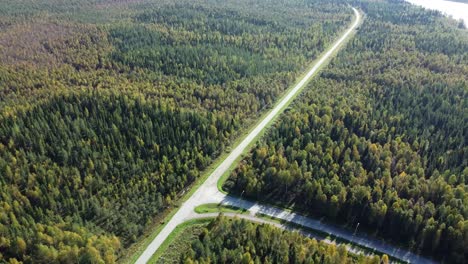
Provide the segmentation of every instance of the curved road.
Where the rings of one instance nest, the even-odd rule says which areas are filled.
[[[254,219],[263,220],[255,215],[260,214],[265,215],[314,230],[318,230],[351,242],[358,245],[381,252],[398,259],[411,263],[438,263],[430,259],[418,255],[407,250],[398,248],[375,238],[359,233],[355,234],[349,230],[332,225],[324,223],[319,220],[308,217],[272,206],[244,200],[240,198],[231,196],[225,196],[223,200],[219,203],[226,205],[233,206],[249,210],[250,215],[247,219]],[[205,215],[206,214],[200,214],[198,218]],[[195,219],[198,216],[191,216]]]
[[[228,156],[184,204],[179,209],[160,232],[148,246],[136,262],[139,264],[147,263],[159,247],[174,229],[180,224],[187,220],[201,217],[194,212],[194,208],[199,205],[209,203],[219,203],[249,209],[252,214],[261,213],[272,216],[298,224],[332,234],[337,237],[342,237],[357,244],[361,244],[378,250],[401,259],[407,260],[413,263],[427,263],[429,261],[407,251],[401,251],[380,242],[374,239],[361,236],[350,236],[349,231],[341,229],[324,224],[319,221],[292,213],[276,208],[246,201],[223,194],[217,188],[217,183],[223,174],[228,171],[231,166],[237,159],[274,118],[278,116],[313,76],[332,56],[339,48],[352,34],[361,22],[361,14],[354,8],[355,19],[350,27],[343,34],[320,58],[297,85],[292,89],[281,100],[268,114],[244,139]],[[250,218],[259,221],[265,221],[257,219],[253,214]]]
[[[285,230],[292,231],[298,231],[302,235],[331,244],[339,244],[329,239],[325,239],[317,235],[311,231],[303,230],[299,230],[292,226],[287,224],[283,224],[273,221],[265,219],[250,215],[234,213],[223,213],[224,217],[244,219],[253,222],[261,224],[268,224]],[[213,218],[217,217],[220,213],[207,213],[203,214],[199,214],[193,218],[205,219],[203,218]],[[357,254],[361,254],[368,255],[361,250],[351,246],[345,245],[348,251]]]

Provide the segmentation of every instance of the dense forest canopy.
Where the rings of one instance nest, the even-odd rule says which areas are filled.
[[[211,0],[182,1],[122,0],[1,0],[0,9],[0,262],[49,263],[114,263],[174,201],[226,147],[238,133],[274,102],[306,66],[323,51],[350,21],[352,13],[346,1],[292,0],[247,0],[233,1]],[[448,263],[464,263],[468,258],[468,186],[467,151],[468,35],[458,22],[443,18],[439,12],[413,7],[401,1],[349,1],[366,14],[366,19],[356,36],[295,104],[282,117],[224,184],[227,190],[250,198],[270,201],[353,227],[359,222],[362,229]],[[230,260],[242,256],[248,262],[291,259],[320,261],[357,260],[341,249],[268,227],[218,218],[191,246],[179,261]],[[278,245],[282,250],[256,250],[274,241],[255,237],[257,233],[295,242]],[[238,238],[249,245],[229,244],[227,237]],[[305,258],[294,253],[306,247]]]
[[[224,134],[233,130],[232,123],[217,119],[212,115],[206,116],[167,109],[154,103],[145,103],[119,95],[104,97],[97,93],[53,98],[45,105],[39,105],[24,114],[2,120],[0,134],[10,136],[0,138],[0,172],[2,176],[2,228],[14,235],[13,240],[3,236],[3,252],[6,256],[35,256],[31,259],[24,257],[23,261],[32,261],[36,258],[46,261],[66,262],[87,257],[87,240],[94,234],[85,230],[91,230],[114,243],[119,243],[118,237],[103,234],[112,234],[118,236],[124,245],[135,240],[148,220],[160,211],[175,197],[176,193],[196,178],[225,140]],[[108,252],[107,243],[103,240],[100,251],[103,258],[115,259],[114,252]],[[25,243],[23,251],[18,251],[17,241]],[[67,237],[70,232],[75,237],[71,241]],[[79,228],[80,232],[75,232],[73,228]]]
[[[231,1],[183,1],[176,5],[168,1],[149,2],[133,1],[90,1],[90,7],[80,5],[74,1],[64,4],[71,12],[44,11],[45,7],[40,3],[50,1],[52,6],[64,6],[49,0],[23,8],[36,14],[27,19],[15,13],[3,16],[5,30],[0,35],[2,65],[0,75],[7,83],[0,90],[0,95],[11,100],[37,99],[48,96],[51,91],[87,87],[108,88],[143,93],[148,97],[170,86],[190,86],[178,88],[176,95],[184,98],[174,98],[174,91],[160,93],[158,100],[172,100],[179,105],[190,101],[207,101],[206,105],[213,105],[214,99],[195,95],[193,90],[206,90],[207,95],[218,94],[223,104],[229,104],[225,108],[247,109],[252,108],[253,112],[269,103],[286,87],[283,83],[290,83],[297,72],[307,64],[349,21],[351,13],[345,6],[331,3],[318,5],[314,2],[293,1],[286,5],[276,1],[241,1],[238,5]],[[88,9],[103,10],[111,14],[116,13],[122,18],[118,23],[107,17],[107,23],[95,23],[91,19],[77,22],[70,19],[88,14]],[[272,84],[271,90],[267,92],[263,89],[252,91],[261,81]],[[270,17],[269,13],[281,13],[281,16]],[[14,5],[7,1],[4,6],[10,8]],[[197,102],[191,107],[206,106]],[[259,5],[258,9],[250,9],[251,5]],[[238,28],[245,28],[241,35]],[[240,102],[241,106],[231,105]]]
[[[366,256],[349,253],[344,245],[337,246],[306,237],[299,233],[282,230],[267,224],[258,224],[240,219],[232,219],[220,216],[205,226],[185,229],[175,240],[166,252],[159,258],[158,263],[246,263],[250,264],[271,263],[325,263],[329,264],[348,263],[380,263],[384,264],[389,263],[388,256]],[[183,252],[177,257],[173,257],[172,251]]]
[[[353,12],[340,1],[297,0],[284,2],[279,0],[250,0],[232,1],[210,0],[189,1],[109,0],[78,0],[64,1],[2,0],[0,6],[0,262],[47,263],[113,263],[150,227],[160,224],[156,220],[225,148],[242,128],[251,124],[259,113],[269,107],[295,79],[300,72],[331,42],[350,21]]]
[[[244,196],[289,206],[308,214],[325,217],[353,228],[359,223],[360,228],[420,253],[432,256],[449,263],[466,263],[468,256],[468,148],[466,140],[468,133],[467,117],[468,69],[468,34],[457,27],[456,22],[442,18],[438,12],[427,11],[397,1],[388,3],[370,1],[359,4],[367,16],[357,35],[322,74],[309,85],[309,89],[281,118],[234,171],[224,187],[234,193],[242,192]]]

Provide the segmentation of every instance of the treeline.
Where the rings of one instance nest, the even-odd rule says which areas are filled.
[[[306,237],[296,232],[285,231],[267,224],[256,224],[245,220],[235,219],[231,219],[221,216],[209,223],[194,240],[188,249],[181,253],[179,263],[244,263],[248,264],[255,263],[323,263],[333,264],[344,263],[389,263],[389,258],[385,255],[381,258],[378,256],[371,256],[357,255],[349,253],[346,247],[342,245],[329,244]]]
[[[197,178],[202,170],[223,150],[223,146],[236,126],[231,120],[212,114],[199,114],[168,108],[163,105],[121,95],[105,95],[95,92],[52,98],[47,104],[38,106],[13,118],[3,118],[0,127],[0,191],[2,195],[0,225],[0,247],[3,259],[15,258],[19,261],[32,262],[38,259],[48,263],[84,258],[89,245],[98,244],[98,248],[90,248],[103,260],[108,253],[114,260],[120,239],[123,247],[135,241],[152,218],[171,203],[177,194]],[[103,236],[94,238],[96,233]]]
[[[433,256],[448,263],[465,263],[468,258],[468,222],[467,218],[468,198],[468,180],[466,135],[468,131],[466,119],[468,77],[467,60],[468,41],[454,23],[448,22],[437,14],[411,7],[403,3],[365,2],[361,5],[367,17],[358,34],[322,74],[320,78],[312,82],[309,89],[281,119],[238,167],[225,184],[226,189],[253,199],[259,199],[294,207],[302,212],[317,216],[324,216],[333,221],[346,224],[354,229],[359,222],[359,228],[408,247],[418,253]]]

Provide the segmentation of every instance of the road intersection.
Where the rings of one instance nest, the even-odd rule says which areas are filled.
[[[353,34],[361,22],[362,18],[360,13],[353,7],[355,18],[350,26],[331,46],[317,61],[314,65],[296,85],[290,90],[287,93],[248,135],[244,138],[240,144],[235,147],[227,157],[212,173],[207,179],[179,209],[142,253],[136,262],[138,264],[143,264],[148,262],[156,251],[176,227],[186,221],[193,219],[207,217],[213,217],[218,214],[206,214],[200,215],[194,212],[194,208],[203,204],[213,203],[233,206],[249,210],[250,215],[228,214],[228,216],[236,216],[258,222],[264,223],[269,221],[257,217],[257,213],[273,217],[281,220],[324,232],[364,247],[372,249],[411,263],[432,263],[432,261],[405,250],[398,249],[388,244],[376,239],[359,234],[356,235],[349,231],[344,229],[323,223],[318,220],[307,217],[268,205],[264,205],[244,200],[240,198],[227,195],[218,190],[217,184],[220,179],[231,167],[236,161],[248,148],[251,143],[255,141],[260,134],[291,102],[302,90],[312,78]],[[287,228],[287,225],[283,225],[276,224],[283,228]]]

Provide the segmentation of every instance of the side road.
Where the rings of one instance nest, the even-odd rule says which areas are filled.
[[[355,15],[355,19],[347,30],[332,45],[320,58],[299,82],[296,86],[291,89],[257,126],[243,139],[241,143],[234,148],[228,156],[214,171],[207,179],[179,209],[167,223],[159,233],[147,247],[137,260],[136,263],[141,264],[147,263],[152,256],[163,242],[176,227],[183,222],[193,217],[194,208],[200,204],[209,203],[219,203],[226,197],[217,188],[217,183],[224,173],[228,171],[231,166],[266,127],[274,118],[278,116],[299,92],[305,87],[307,83],[332,56],[339,48],[352,34],[361,22],[361,14],[354,8],[352,8]]]
[[[272,225],[279,228],[290,231],[299,231],[302,235],[322,241],[326,243],[333,244],[340,244],[336,242],[329,239],[324,239],[318,236],[314,233],[306,230],[298,230],[292,226],[287,224],[283,224],[273,221],[261,218],[255,216],[250,214],[227,213],[223,213],[224,217],[244,219],[253,222],[261,224],[267,224]],[[213,218],[217,217],[220,213],[208,213],[204,214],[199,214],[193,218],[205,219],[203,218]],[[353,253],[358,254],[367,254],[364,251],[354,248],[351,246],[346,245],[347,250]]]
[[[231,196],[226,196],[220,203],[227,206],[232,206],[248,210],[250,214],[247,219],[265,221],[256,215],[264,215],[290,223],[292,223],[306,228],[319,231],[330,234],[336,237],[350,242],[357,245],[379,252],[386,254],[400,260],[411,263],[427,263],[431,264],[436,262],[430,259],[418,255],[407,250],[398,248],[375,238],[359,233],[355,234],[349,230],[321,222],[320,220],[305,216],[279,208],[272,206],[244,200],[240,198]],[[206,215],[193,213],[191,218],[199,218]],[[244,215],[238,217],[246,218]]]
[[[290,90],[268,114],[243,140],[215,170],[199,188],[179,209],[149,245],[135,263],[141,264],[147,263],[156,251],[176,227],[183,222],[192,219],[201,217],[193,211],[195,207],[202,204],[213,203],[219,203],[247,209],[251,212],[251,216],[240,215],[238,216],[259,222],[264,222],[266,221],[255,216],[258,213],[274,217],[289,222],[313,229],[328,233],[338,238],[350,241],[355,244],[364,246],[411,263],[434,263],[430,260],[422,257],[408,251],[399,249],[376,239],[359,234],[355,235],[348,231],[334,226],[322,223],[320,221],[274,207],[246,201],[236,197],[228,196],[220,192],[217,187],[217,183],[220,179],[243,153],[247,150],[249,146],[259,135],[285,108],[299,93],[306,85],[307,83],[319,70],[336,52],[340,47],[352,34],[361,22],[362,19],[360,13],[353,7],[355,18],[351,25],[341,36],[320,58],[315,64],[297,84],[294,88]]]

